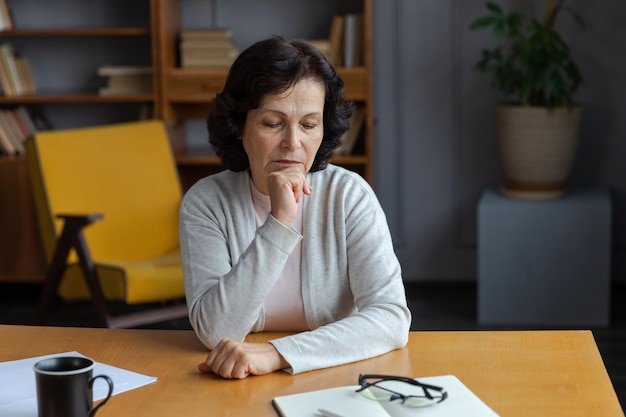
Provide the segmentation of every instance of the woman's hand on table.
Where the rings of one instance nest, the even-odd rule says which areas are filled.
[[[198,365],[198,371],[205,373],[213,373],[229,379],[241,379],[251,375],[264,375],[289,366],[289,365],[271,343],[254,343],[238,342],[228,339],[224,339],[211,351],[204,362]]]

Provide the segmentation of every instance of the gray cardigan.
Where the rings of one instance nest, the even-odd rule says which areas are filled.
[[[200,180],[184,196],[181,207],[179,232],[190,321],[199,339],[210,349],[225,338],[242,341],[248,333],[262,331],[264,326],[263,300],[279,276],[289,255],[299,240],[303,238],[301,277],[305,315],[311,330],[270,341],[291,366],[290,372],[297,373],[370,358],[404,346],[407,342],[411,316],[407,306],[400,266],[394,251],[385,215],[372,189],[362,177],[346,169],[331,165],[324,170],[308,174],[307,178],[313,189],[312,196],[304,196],[303,219],[303,237],[293,229],[284,226],[270,215],[262,226],[256,229],[248,172],[225,171]]]

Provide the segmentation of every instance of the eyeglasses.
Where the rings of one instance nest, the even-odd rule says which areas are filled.
[[[429,406],[440,403],[447,398],[447,393],[444,388],[436,386],[421,383],[415,379],[399,376],[369,374],[367,375],[359,375],[359,382],[360,388],[355,391],[371,400],[382,402],[400,400],[404,406],[411,407],[422,407]],[[415,394],[409,394],[398,392],[398,385],[390,381],[397,381],[408,384],[414,387],[419,387],[420,391]],[[367,380],[375,380],[370,382]],[[415,392],[415,388],[411,391]]]

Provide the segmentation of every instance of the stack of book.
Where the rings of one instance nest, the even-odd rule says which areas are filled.
[[[337,67],[355,67],[364,65],[364,22],[362,13],[346,13],[344,14],[335,14],[332,19],[329,35],[329,59],[332,64]]]
[[[229,68],[238,55],[239,51],[234,42],[231,29],[224,28],[222,29],[190,29],[182,31],[180,35],[180,42],[179,46],[181,67],[186,68]]]
[[[333,156],[348,156],[352,153],[364,127],[365,123],[365,109],[362,105],[358,105],[355,110],[350,121],[349,129],[341,136],[341,145],[333,151]]]
[[[99,95],[120,95],[151,94],[153,91],[153,72],[152,67],[146,66],[103,66],[97,69],[97,75],[106,78],[106,86],[99,89]]]
[[[16,53],[12,45],[8,43],[4,43],[0,45],[0,84],[3,94],[7,96],[22,96],[35,94],[37,89],[34,76],[28,59]]]
[[[34,134],[37,130],[35,123],[31,116],[25,108],[21,106],[16,108],[0,109],[0,153],[10,156],[21,155],[25,154],[24,144],[25,140]]]
[[[330,59],[330,40],[328,39],[308,39],[307,42],[314,46],[316,48],[328,59]]]
[[[0,0],[0,31],[5,31],[13,29],[13,21],[10,9],[8,5],[7,0]]]

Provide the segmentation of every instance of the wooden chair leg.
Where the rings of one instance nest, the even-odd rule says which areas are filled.
[[[108,328],[113,327],[113,321],[106,305],[105,297],[101,287],[96,267],[87,245],[82,229],[75,237],[75,242],[74,246],[77,252],[82,272],[85,279],[91,295],[91,302],[101,323]]]
[[[35,324],[42,324],[48,313],[66,267],[67,259],[71,249],[75,249],[79,258],[80,266],[91,294],[91,299],[99,319],[102,324],[107,327],[112,327],[112,319],[106,307],[105,299],[98,278],[96,268],[90,253],[82,230],[86,226],[101,218],[99,214],[84,216],[60,215],[65,221],[61,236],[58,241],[52,261],[46,276],[46,282],[43,289],[35,319]]]
[[[37,311],[35,315],[34,324],[43,324],[51,306],[53,300],[56,294],[62,276],[66,268],[66,261],[72,246],[73,237],[74,231],[67,227],[64,227],[61,236],[58,240],[51,264],[47,271],[45,283],[40,299]]]

